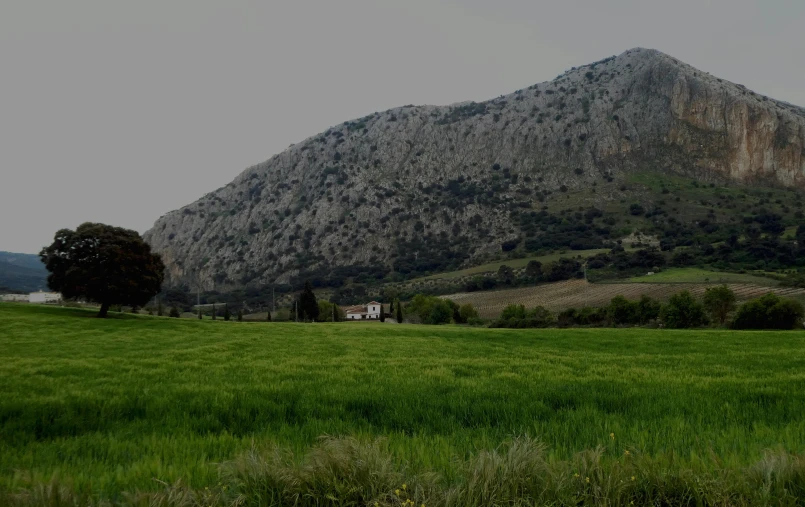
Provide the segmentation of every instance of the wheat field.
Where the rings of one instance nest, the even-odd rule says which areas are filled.
[[[764,498],[792,506],[805,490],[805,465],[799,454],[805,447],[805,332],[737,332],[713,330],[579,329],[516,330],[364,323],[309,324],[206,321],[117,314],[103,321],[87,310],[0,303],[0,505],[86,506],[91,505],[320,505],[402,506],[409,500],[433,506],[535,505],[756,505]]]

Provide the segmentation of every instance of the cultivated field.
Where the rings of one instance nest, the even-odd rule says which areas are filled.
[[[541,306],[553,311],[560,311],[570,307],[601,306],[607,305],[614,296],[621,295],[629,299],[639,299],[642,294],[664,301],[674,294],[686,290],[697,296],[701,296],[707,288],[720,284],[708,283],[598,283],[592,284],[582,280],[570,280],[566,281],[505,290],[462,293],[443,296],[460,304],[471,303],[478,311],[481,317],[490,318],[498,317],[503,309],[510,304],[522,304],[529,308]],[[761,296],[769,292],[784,296],[800,299],[805,298],[805,289],[799,288],[773,287],[744,283],[726,283],[736,294],[739,302]]]
[[[773,278],[766,277],[755,274],[747,273],[717,272],[695,267],[686,267],[682,268],[667,268],[652,275],[645,274],[625,280],[632,283],[684,283],[717,284],[730,283],[747,284],[763,286],[778,286],[779,282]]]
[[[404,505],[406,499],[429,505],[595,505],[760,504],[764,498],[777,505],[794,505],[805,491],[805,465],[793,454],[805,449],[805,334],[799,332],[670,331],[637,329],[508,330],[417,326],[214,322],[122,315],[100,321],[86,310],[0,304],[0,504],[34,505],[84,505],[97,496],[135,505],[272,505]],[[125,491],[153,492],[135,497]]]
[[[495,273],[503,264],[515,269],[525,268],[531,260],[537,261],[543,264],[556,261],[562,258],[586,258],[601,253],[605,253],[611,250],[604,248],[601,249],[575,250],[570,250],[559,253],[548,254],[539,256],[531,256],[520,258],[502,260],[471,267],[464,269],[450,272],[440,273],[428,276],[411,280],[412,283],[431,280],[454,279],[486,273]]]

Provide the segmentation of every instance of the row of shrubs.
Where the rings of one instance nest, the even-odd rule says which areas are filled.
[[[800,302],[770,293],[737,306],[735,293],[725,285],[707,289],[700,301],[687,290],[674,295],[664,304],[645,295],[635,302],[618,295],[605,307],[569,308],[555,315],[541,306],[528,310],[522,305],[513,304],[506,307],[498,318],[491,322],[490,327],[513,328],[563,327],[578,326],[594,327],[615,326],[654,326],[668,328],[695,328],[709,325],[728,326],[733,329],[793,329],[802,327],[805,310]]]
[[[446,324],[450,323],[461,324],[479,325],[485,323],[479,317],[478,313],[471,304],[459,305],[452,300],[421,294],[416,294],[404,308],[405,317],[407,321],[425,324]]]

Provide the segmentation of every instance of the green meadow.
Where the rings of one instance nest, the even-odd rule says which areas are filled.
[[[368,323],[311,324],[204,321],[115,314],[103,321],[87,310],[0,303],[0,492],[21,503],[59,505],[36,488],[53,483],[80,497],[123,502],[131,492],[157,492],[174,483],[191,491],[222,490],[224,483],[240,489],[242,505],[277,505],[294,503],[254,491],[221,472],[224,463],[243,471],[243,461],[280,449],[298,463],[327,445],[358,445],[363,451],[381,453],[401,480],[438,474],[440,488],[469,486],[468,471],[484,452],[509,452],[520,443],[540,454],[545,466],[579,470],[579,457],[594,453],[601,466],[623,466],[632,455],[679,472],[718,470],[718,480],[749,470],[771,455],[796,463],[805,448],[805,332],[742,332],[711,330],[567,329],[512,330]],[[449,495],[431,496],[423,485],[416,502],[450,505]],[[321,499],[296,505],[362,505],[322,494]],[[401,494],[373,493],[382,505],[403,505]],[[493,500],[456,496],[455,505],[493,505]],[[235,503],[222,492],[220,498],[174,504]],[[622,472],[641,485],[646,477]],[[805,465],[799,469],[800,486],[805,485]],[[733,491],[731,504],[741,504]]]
[[[652,275],[642,275],[630,278],[624,281],[636,283],[737,283],[755,284],[762,286],[778,286],[779,282],[773,278],[769,278],[752,274],[724,272],[720,272],[708,270],[696,267],[685,267],[683,268],[667,268]]]

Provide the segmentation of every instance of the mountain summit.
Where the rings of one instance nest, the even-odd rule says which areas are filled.
[[[349,276],[382,277],[392,273],[406,275],[450,268],[523,246],[523,220],[559,210],[602,209],[631,197],[627,183],[634,174],[678,175],[704,183],[805,188],[805,109],[754,93],[743,86],[719,79],[655,50],[637,49],[568,71],[553,80],[481,103],[468,102],[445,106],[404,106],[350,121],[328,129],[241,173],[233,182],[158,220],[145,237],[168,267],[167,283],[195,285],[197,279],[205,289],[226,289],[312,277],[326,282]]]

